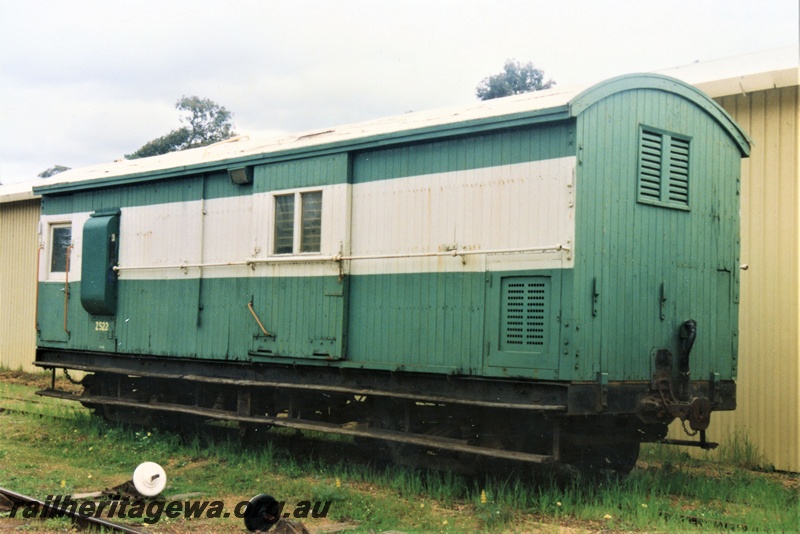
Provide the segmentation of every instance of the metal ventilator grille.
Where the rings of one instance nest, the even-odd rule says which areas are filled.
[[[639,189],[639,194],[640,198],[660,201],[661,197],[662,151],[662,143],[663,139],[662,135],[655,133],[646,131],[642,131],[640,142]]]
[[[639,145],[638,189],[638,198],[640,202],[674,208],[683,209],[689,207],[690,140],[676,135],[641,129]]]
[[[546,345],[547,337],[546,321],[549,290],[548,278],[542,277],[510,277],[503,279],[503,305],[501,339],[501,350],[506,350],[520,352],[539,352]]]
[[[669,201],[688,205],[689,154],[689,141],[673,137],[671,140],[670,151],[669,176]]]

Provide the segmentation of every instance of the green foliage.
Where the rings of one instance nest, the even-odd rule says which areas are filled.
[[[176,104],[176,108],[190,114],[186,120],[188,124],[189,136],[187,141],[190,146],[202,146],[221,141],[235,135],[231,121],[232,113],[223,107],[209,99],[202,99],[196,96],[187,97],[183,96]]]
[[[656,461],[661,462],[663,470],[671,470],[677,465],[698,467],[704,463],[713,462],[726,467],[735,467],[752,470],[774,471],[774,466],[770,465],[758,446],[750,440],[746,431],[738,430],[729,435],[725,439],[716,450],[709,452],[696,451],[690,455],[685,448],[668,445],[649,444],[643,448],[640,458],[645,461]]]
[[[40,178],[48,178],[57,174],[71,169],[72,168],[61,165],[55,165],[36,175]]]
[[[718,451],[718,459],[720,463],[726,464],[753,470],[765,467],[766,462],[757,445],[750,441],[748,436],[745,432],[737,431],[727,437],[724,443],[722,443]],[[770,465],[765,468],[769,470]]]
[[[185,147],[188,148],[189,131],[185,128],[180,128],[148,142],[132,154],[126,154],[124,158],[131,159],[135,159],[154,156],[181,150]]]
[[[538,69],[530,62],[523,64],[513,59],[507,59],[502,72],[485,78],[480,83],[476,89],[476,95],[481,100],[486,100],[552,88],[557,83],[551,79],[544,81],[544,71]]]
[[[124,156],[128,159],[134,159],[205,146],[214,143],[227,139],[235,135],[234,127],[231,121],[233,114],[224,107],[209,99],[203,99],[196,96],[184,96],[177,101],[175,108],[187,114],[180,120],[185,125],[165,135],[150,141],[133,153]]]

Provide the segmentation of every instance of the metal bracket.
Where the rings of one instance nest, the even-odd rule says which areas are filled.
[[[719,443],[707,441],[705,430],[700,430],[700,441],[669,439],[663,439],[657,442],[663,444],[696,447],[706,450],[711,450],[716,449],[719,445]]]
[[[712,372],[709,377],[709,395],[713,405],[719,405],[721,395],[718,387],[720,382],[720,374]]]
[[[598,412],[606,411],[608,408],[608,373],[597,372],[597,381],[599,386],[598,391],[598,397],[597,401],[596,410]]]

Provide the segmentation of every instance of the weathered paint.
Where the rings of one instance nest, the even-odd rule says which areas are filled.
[[[99,212],[83,224],[83,241],[92,243],[92,247],[88,247],[82,251],[81,279],[83,283],[81,287],[80,298],[81,304],[86,311],[92,314],[105,315],[114,315],[116,310],[118,279],[117,274],[114,269],[118,263],[119,223],[119,210],[114,209],[106,212]]]
[[[307,263],[302,256],[290,263],[245,265],[244,259],[270,257],[273,195],[284,190],[249,195],[130,206],[121,208],[119,309],[115,317],[86,316],[73,300],[68,301],[68,335],[63,326],[63,303],[64,276],[51,279],[47,264],[41,266],[43,314],[50,326],[42,332],[42,344],[175,356],[246,360],[285,356],[324,359],[348,358],[344,365],[376,365],[397,368],[501,375],[520,374],[483,359],[483,305],[490,271],[499,277],[503,271],[569,267],[565,252],[391,260],[385,259],[352,262],[349,275],[340,283],[338,264],[332,261]],[[459,241],[458,249],[497,250],[572,241],[575,215],[569,206],[576,164],[572,157],[377,181],[323,186],[323,254],[335,255],[350,234],[352,254],[411,253],[439,249]],[[72,197],[78,206],[104,206],[121,198],[112,195],[102,202],[87,203],[77,196],[59,199],[62,213],[42,215],[43,227],[68,222],[74,225],[69,294],[79,291],[84,258],[81,228],[90,213],[65,213]],[[273,338],[262,336],[246,305],[250,303]],[[434,325],[430,331],[401,339],[413,324]],[[423,203],[439,223],[414,215]],[[556,361],[551,357],[545,377],[556,378]],[[527,375],[542,362],[519,364]],[[427,306],[412,299],[429,294],[434,300]],[[550,320],[551,338],[557,340],[556,323]],[[196,268],[198,263],[217,263],[215,267]],[[473,209],[463,211],[466,197]],[[352,337],[354,331],[370,333]]]
[[[504,165],[556,159],[574,155],[574,127],[571,121],[539,125],[533,129],[527,128],[420,144],[406,145],[400,147],[366,151],[355,154],[353,166],[353,183],[363,183],[378,180],[489,168]]]
[[[738,274],[738,178],[741,152],[709,114],[695,112],[694,103],[665,92],[638,89],[611,95],[586,110],[578,122],[578,141],[581,152],[576,197],[579,212],[576,234],[576,260],[573,296],[574,318],[581,326],[583,342],[575,349],[588,356],[594,371],[606,372],[612,380],[643,379],[652,375],[652,349],[669,348],[676,356],[679,352],[678,327],[687,319],[696,319],[699,331],[691,359],[692,378],[707,380],[713,371],[726,381],[736,376],[732,351],[738,323],[733,283]],[[691,137],[690,186],[689,211],[637,203],[637,152],[640,124]],[[592,294],[599,293],[596,304],[589,302]],[[594,306],[598,311],[594,317],[588,313]],[[574,379],[588,377],[582,373],[576,373]]]
[[[223,192],[250,194],[252,187],[232,185],[227,174],[210,174],[204,181],[202,175],[191,175],[151,184],[148,188],[134,185],[126,185],[115,188],[101,189],[89,195],[44,196],[42,200],[42,214],[49,216],[77,213],[88,213],[111,207],[122,208],[136,206],[153,206],[161,204],[194,201],[202,199],[204,183],[215,183],[208,186],[208,192],[217,191],[220,197],[229,196]]]
[[[739,391],[740,401],[737,411],[715,416],[710,431],[711,439],[724,440],[735,432],[744,432],[775,468],[800,471],[800,441],[798,437],[800,396],[800,345],[798,323],[798,225],[785,222],[797,220],[798,133],[797,67],[779,73],[788,75],[788,80],[772,79],[757,87],[752,86],[767,75],[741,77],[740,57],[736,59],[733,75],[714,73],[713,81],[698,86],[713,96],[735,95],[717,99],[755,140],[751,159],[743,162],[742,205],[743,224],[742,261],[751,267],[742,274],[741,291]],[[35,266],[36,222],[30,212],[26,223],[14,229],[3,216],[0,262],[2,275],[0,320],[0,361],[4,366],[30,368],[34,346],[33,310],[26,312],[25,299],[31,302],[36,289],[15,282],[15,274]],[[145,205],[199,198],[189,180],[176,178],[187,171],[165,173],[159,190],[125,186],[125,179],[119,185],[81,198],[50,196],[46,199],[49,213],[90,212],[99,207]],[[206,181],[204,194],[208,199],[251,194],[254,186],[233,186],[224,170],[228,165],[223,162],[218,170],[208,172],[217,179]],[[158,178],[155,169],[169,167],[170,161],[152,165],[152,158],[146,161],[132,160],[119,163],[128,167],[119,174],[139,172],[148,179]],[[6,254],[12,240],[20,240],[23,234],[28,243],[26,252]],[[587,353],[576,350],[575,362],[590,364]],[[215,262],[232,255],[206,249]],[[581,338],[573,322],[566,330],[573,340]],[[225,216],[221,210],[213,215],[213,203],[207,203],[208,218]],[[61,175],[38,183],[70,181]],[[169,157],[197,157],[187,151]],[[404,342],[413,344],[415,336],[401,336]],[[100,174],[76,177],[88,182]],[[789,85],[786,89],[762,91],[762,89]],[[224,145],[237,150],[242,141]],[[759,58],[756,68],[763,72],[764,62]],[[421,324],[421,331],[426,332],[433,325]],[[796,65],[795,46],[789,53]],[[422,291],[418,284],[410,284],[413,291]],[[211,225],[220,232],[228,232],[219,225]],[[17,258],[28,258],[26,268]],[[598,308],[603,309],[604,300],[601,294]],[[542,93],[522,96],[542,98]],[[705,68],[701,63],[686,68]],[[253,320],[249,315],[235,320]],[[32,198],[29,190],[22,200]],[[205,343],[222,343],[218,338]],[[3,186],[4,196],[11,186]],[[219,270],[207,269],[205,275]],[[568,96],[558,100],[563,105]],[[229,235],[233,242],[238,234]]]
[[[42,345],[225,360],[307,361],[319,365],[586,381],[603,372],[604,379],[650,381],[653,349],[665,347],[677,354],[677,327],[689,317],[710,323],[697,342],[693,364],[694,376],[732,378],[736,313],[735,272],[738,159],[748,151],[746,137],[714,103],[689,87],[658,77],[616,79],[569,99],[572,117],[564,115],[562,101],[551,112],[497,114],[460,125],[425,126],[410,145],[407,133],[386,133],[345,144],[320,144],[339,153],[282,152],[284,159],[267,162],[254,153],[254,184],[243,186],[227,183],[220,172],[189,167],[141,175],[44,187],[44,226],[69,220],[74,228],[76,274],[82,259],[80,228],[94,210],[120,208],[120,297],[115,317],[89,316],[70,302],[64,341],[62,277],[41,271],[41,312],[52,324],[42,335]],[[637,203],[639,137],[642,125],[672,132],[692,143],[688,210]],[[322,191],[323,246],[319,253],[293,257],[273,255],[274,195],[309,191]],[[527,341],[519,342],[519,322],[530,321]],[[519,319],[514,302],[520,302],[530,316]],[[272,335],[263,334],[248,306]],[[71,285],[83,283],[70,273]]]
[[[403,151],[398,150],[389,155],[368,156],[372,163],[368,169],[356,164],[350,238],[351,254],[355,256],[390,254],[409,254],[445,251],[492,251],[561,245],[565,246],[574,241],[574,209],[569,204],[574,185],[575,157],[562,157],[519,163],[407,176],[380,181],[374,179],[385,167],[391,176],[395,168],[402,166]],[[572,262],[563,251],[527,255],[490,254],[449,258],[378,259],[352,262],[349,270],[352,275],[414,272],[482,272],[490,270],[569,268]],[[478,149],[464,143],[462,150],[465,156]],[[361,183],[362,173],[374,178]]]

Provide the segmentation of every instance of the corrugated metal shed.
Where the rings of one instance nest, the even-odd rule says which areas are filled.
[[[715,98],[754,141],[750,158],[743,160],[741,195],[742,215],[742,261],[748,267],[741,277],[738,396],[738,410],[717,415],[710,428],[710,439],[723,442],[735,436],[744,436],[763,453],[763,462],[781,470],[800,471],[800,233],[800,110],[800,75],[798,47],[794,46],[757,54],[677,68],[663,73],[692,83]]]
[[[40,211],[40,201],[31,194],[31,184],[0,187],[0,366],[13,369],[36,370],[32,364],[35,354],[35,342],[36,338],[35,323],[36,265],[38,244],[37,228]]]

